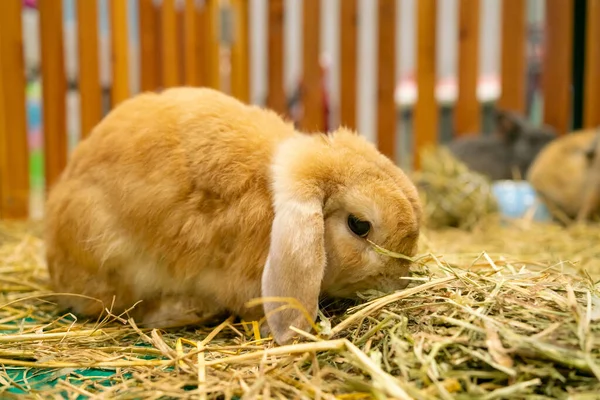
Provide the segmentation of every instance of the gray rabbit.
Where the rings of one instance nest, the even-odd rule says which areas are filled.
[[[497,129],[495,134],[491,136],[467,136],[455,139],[447,145],[451,153],[471,169],[487,176],[492,180],[502,180],[520,178],[524,178],[531,164],[542,148],[557,137],[556,131],[552,127],[545,125],[538,127],[529,122],[524,116],[515,112],[503,110],[496,110],[496,119]]]

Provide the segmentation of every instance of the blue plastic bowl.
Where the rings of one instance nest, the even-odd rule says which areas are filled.
[[[533,216],[533,220],[546,222],[551,220],[551,215],[545,205],[539,198],[531,185],[526,181],[503,180],[492,183],[492,191],[497,201],[500,213],[506,217],[514,219],[522,218],[527,214],[532,212],[532,208],[536,207]]]

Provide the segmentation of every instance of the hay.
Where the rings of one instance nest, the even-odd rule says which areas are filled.
[[[473,234],[454,229],[423,232],[420,263],[413,271],[414,284],[404,291],[386,295],[367,293],[363,302],[349,305],[347,301],[324,303],[321,334],[296,345],[278,347],[268,338],[261,338],[252,323],[235,322],[232,318],[198,329],[160,331],[140,329],[125,316],[107,316],[99,321],[77,321],[73,315],[61,315],[47,298],[46,275],[37,227],[0,224],[0,396],[5,399],[23,392],[35,398],[199,398],[282,398],[361,399],[374,398],[457,399],[494,399],[597,398],[600,390],[600,297],[594,279],[600,275],[600,227],[581,226],[564,229],[553,225],[517,224],[508,227],[488,222],[473,226]],[[577,273],[585,267],[592,276]]]
[[[497,212],[498,206],[491,189],[491,181],[483,175],[471,170],[463,163],[457,159],[444,147],[433,147],[422,150],[420,154],[421,162],[421,170],[414,173],[414,179],[416,183],[424,205],[424,220],[427,226],[433,229],[447,227],[458,227],[464,229],[470,229],[482,219]]]

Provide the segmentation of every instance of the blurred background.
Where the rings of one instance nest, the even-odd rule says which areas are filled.
[[[24,66],[28,202],[26,214],[34,218],[41,218],[45,184],[55,179],[73,147],[110,108],[135,93],[183,84],[214,86],[251,103],[269,106],[295,120],[300,128],[326,130],[342,124],[354,127],[405,169],[418,168],[418,149],[429,142],[445,143],[458,136],[467,134],[490,135],[494,130],[493,109],[498,105],[521,113],[534,124],[550,123],[561,133],[599,123],[597,109],[584,120],[583,93],[585,78],[595,85],[586,90],[599,93],[598,78],[586,78],[584,65],[585,37],[598,31],[598,0],[207,0],[3,0],[0,11],[3,16],[0,40],[5,82],[13,82],[2,90],[5,100],[20,90],[8,69]],[[3,208],[15,207],[9,193],[23,193],[24,183],[15,182],[13,171],[22,168],[9,162],[16,155],[5,146]],[[4,115],[4,135],[21,135],[11,120],[21,116],[8,106]],[[551,79],[550,91],[543,95],[542,84],[544,70]],[[586,93],[587,98],[597,107],[599,94]],[[11,41],[22,44],[22,53],[12,52]],[[586,73],[600,66],[597,53]],[[21,21],[7,25],[18,11]],[[50,104],[45,120],[44,104]],[[555,104],[543,105],[549,97]],[[565,110],[556,115],[556,106]]]

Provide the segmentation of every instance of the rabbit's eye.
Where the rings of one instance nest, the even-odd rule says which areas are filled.
[[[352,214],[348,216],[348,225],[351,231],[355,234],[360,237],[366,237],[369,232],[371,228],[371,224],[367,221],[362,221]]]

